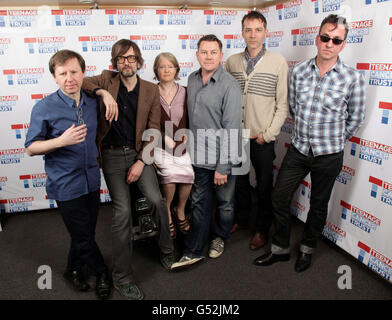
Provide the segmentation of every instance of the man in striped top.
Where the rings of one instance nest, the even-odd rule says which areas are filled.
[[[247,46],[244,52],[231,56],[227,61],[225,66],[227,71],[233,75],[239,83],[243,92],[242,110],[243,114],[243,128],[250,130],[250,159],[255,170],[257,185],[257,194],[258,206],[255,225],[253,228],[254,234],[250,241],[249,246],[250,250],[256,250],[267,244],[268,234],[272,221],[271,195],[273,183],[273,161],[275,157],[274,147],[276,137],[280,132],[288,113],[287,95],[288,87],[288,67],[285,58],[279,54],[265,49],[263,42],[267,34],[267,22],[264,16],[257,11],[252,11],[242,18],[242,34]],[[249,222],[249,216],[252,206],[252,200],[249,179],[249,174],[238,176],[236,188],[236,199],[238,210],[235,217],[235,223],[232,229],[232,233],[239,227],[246,228]]]
[[[321,234],[328,214],[328,204],[335,180],[342,167],[343,161],[343,150],[346,143],[364,122],[365,110],[365,83],[361,74],[356,70],[344,64],[339,57],[339,53],[345,48],[348,26],[345,18],[334,15],[330,15],[322,21],[316,40],[317,56],[295,66],[290,77],[289,90],[289,108],[294,120],[294,132],[291,140],[291,144],[283,161],[272,196],[273,212],[276,228],[272,240],[271,252],[265,254],[253,261],[256,265],[267,266],[279,261],[287,261],[290,257],[290,215],[289,210],[292,197],[301,182],[310,171],[312,190],[311,188],[310,208],[300,246],[299,254],[295,266],[295,271],[301,272],[310,267],[312,254],[317,245],[317,239]]]

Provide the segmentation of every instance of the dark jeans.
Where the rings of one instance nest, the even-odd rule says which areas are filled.
[[[100,199],[100,192],[99,190],[68,201],[56,201],[61,215],[68,231],[71,237],[71,244],[68,257],[68,261],[66,271],[80,270],[84,265],[88,266],[98,274],[107,270],[101,253],[95,241],[95,228],[96,228]]]
[[[199,257],[203,255],[203,250],[208,239],[210,228],[213,207],[213,196],[215,192],[217,205],[213,227],[213,238],[220,237],[223,239],[228,239],[230,235],[230,230],[232,226],[234,217],[234,195],[236,176],[228,175],[228,181],[225,185],[217,186],[214,183],[214,177],[215,171],[202,168],[194,167],[195,178],[191,194],[191,199],[193,222],[189,232],[185,239],[185,246],[184,255],[195,257]]]
[[[272,196],[272,200],[274,221],[276,229],[272,239],[272,251],[276,253],[288,253],[290,249],[290,234],[291,230],[290,217],[290,206],[293,195],[306,175],[310,172],[311,182],[311,188],[310,207],[301,243],[300,250],[306,253],[312,253],[317,244],[317,238],[320,236],[326,221],[328,210],[328,205],[333,187],[337,176],[341,170],[343,162],[343,151],[338,153],[314,157],[311,150],[307,156],[301,154],[294,146],[290,145],[282,164]]]
[[[131,261],[133,249],[132,238],[132,231],[133,225],[132,221],[130,185],[126,183],[126,179],[129,168],[137,161],[137,152],[132,149],[127,150],[119,149],[107,149],[103,151],[103,172],[112,202],[113,207],[112,228],[111,227],[112,237],[113,281],[118,285],[133,283],[133,274],[131,266]],[[158,243],[160,250],[164,253],[171,253],[174,249],[172,240],[170,237],[168,215],[166,203],[161,194],[155,170],[152,165],[145,165],[141,175],[136,183],[142,194],[150,201],[154,208],[155,215],[159,230]]]
[[[254,138],[250,142],[250,158],[255,171],[257,184],[256,189],[258,205],[255,224],[255,232],[259,232],[267,236],[272,223],[272,213],[271,194],[273,186],[273,162],[275,158],[274,142],[266,143],[262,145],[257,143]],[[240,226],[247,227],[249,223],[249,217],[252,207],[252,192],[249,180],[249,174],[238,176],[236,186],[235,196],[237,208],[235,218],[235,223],[238,223]]]

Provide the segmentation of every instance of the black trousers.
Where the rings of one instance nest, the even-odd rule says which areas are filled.
[[[100,199],[100,190],[82,196],[78,198],[67,201],[56,201],[61,215],[68,231],[71,237],[71,244],[68,257],[66,271],[80,270],[85,265],[89,266],[97,274],[104,272],[106,268],[103,257],[95,241],[95,228],[96,228]]]
[[[272,195],[273,214],[275,227],[275,232],[272,239],[272,244],[278,253],[279,248],[289,250],[290,235],[291,231],[290,207],[293,195],[306,175],[310,172],[311,182],[311,189],[310,206],[301,243],[300,250],[306,253],[312,253],[312,249],[316,248],[317,238],[321,235],[327,217],[328,209],[328,205],[333,187],[337,176],[341,170],[343,162],[343,151],[337,153],[319,156],[315,157],[310,150],[308,157],[302,154],[291,144],[283,160]]]
[[[272,213],[271,194],[273,186],[273,162],[275,158],[274,141],[261,145],[256,142],[254,138],[250,142],[250,158],[255,171],[257,184],[256,188],[257,200],[257,211],[255,225],[252,229],[255,231],[267,236],[272,223]],[[249,223],[249,218],[252,207],[252,194],[249,179],[249,174],[238,176],[236,186],[235,196],[236,202],[236,213],[234,222],[243,227],[247,227]]]

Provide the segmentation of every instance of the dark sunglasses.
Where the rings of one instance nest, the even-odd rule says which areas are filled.
[[[327,36],[321,35],[319,33],[319,37],[322,42],[327,43],[331,40],[332,40],[333,44],[338,45],[342,44],[345,40],[340,39],[336,38],[331,38]]]

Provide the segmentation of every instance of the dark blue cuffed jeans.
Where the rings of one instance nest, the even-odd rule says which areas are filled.
[[[343,151],[337,153],[319,156],[315,157],[310,150],[307,156],[300,153],[294,146],[290,145],[282,163],[272,195],[273,216],[275,227],[275,232],[272,239],[272,252],[276,254],[289,253],[290,249],[290,237],[291,233],[290,212],[290,207],[293,195],[306,175],[310,172],[311,182],[311,189],[310,206],[300,247],[300,251],[306,253],[312,253],[317,244],[317,239],[321,235],[327,216],[330,197],[336,178],[341,170],[343,162]]]
[[[185,246],[184,255],[195,257],[199,257],[203,255],[203,250],[208,240],[211,222],[213,198],[215,192],[217,205],[213,227],[213,237],[220,237],[223,239],[228,239],[230,235],[230,230],[233,224],[234,214],[234,196],[236,176],[228,175],[228,181],[225,185],[219,186],[214,185],[214,177],[215,171],[202,168],[194,167],[195,178],[191,194],[191,201],[193,220],[191,228],[185,239]]]

